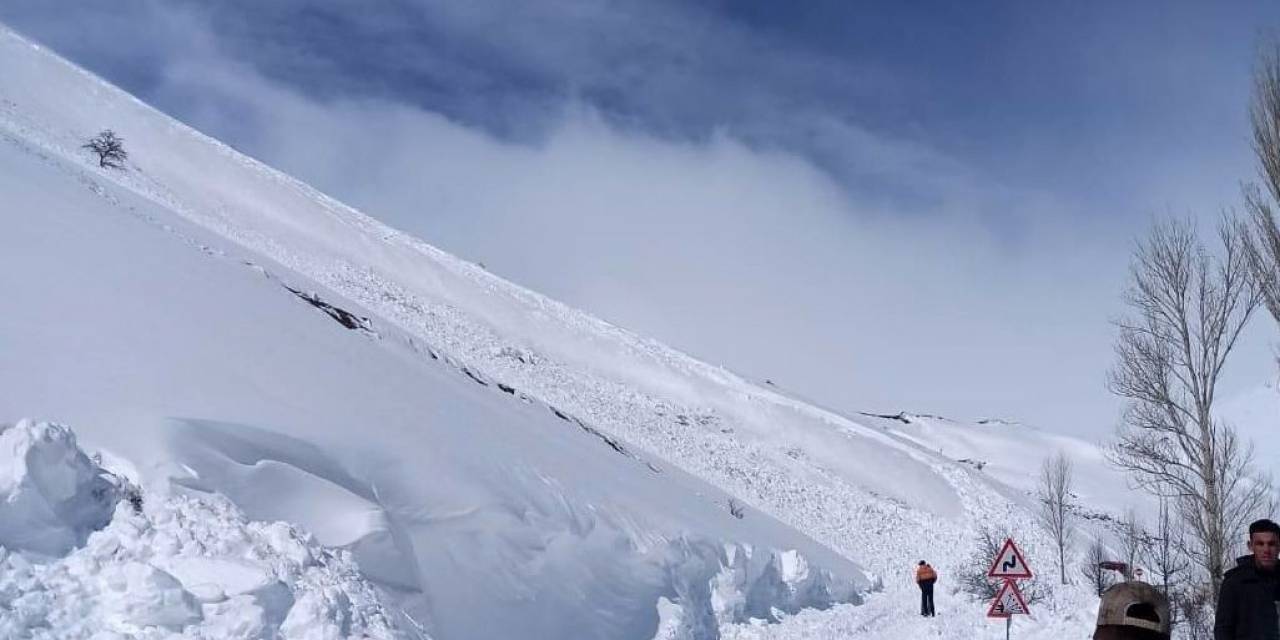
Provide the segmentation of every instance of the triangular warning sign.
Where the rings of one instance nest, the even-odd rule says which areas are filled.
[[[1004,545],[989,570],[987,576],[993,578],[1028,579],[1034,577],[1021,552],[1014,543],[1012,539],[1006,539]]]
[[[986,617],[997,618],[1007,618],[1013,615],[1029,615],[1029,609],[1022,594],[1013,580],[1006,579],[992,602]]]

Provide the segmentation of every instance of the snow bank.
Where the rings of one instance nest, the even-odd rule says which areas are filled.
[[[248,521],[226,498],[145,495],[141,511],[127,500],[118,500],[112,478],[79,450],[69,428],[24,420],[0,434],[0,474],[4,479],[0,518],[5,535],[0,541],[0,637],[110,640],[128,638],[187,638],[317,640],[361,639],[390,640],[412,635],[401,632],[347,551],[324,548],[309,534],[289,524]],[[14,535],[23,526],[39,527],[52,541],[39,545],[35,535]]]
[[[62,425],[24,420],[10,427],[0,426],[0,546],[49,556],[60,555],[83,543],[90,533],[106,525],[118,499],[114,484],[77,446],[74,434]]]
[[[7,638],[280,638],[287,640],[390,639],[406,637],[396,625],[419,637],[426,635],[410,621],[388,612],[372,584],[363,577],[352,550],[325,547],[312,535],[284,522],[249,521],[229,499],[218,493],[145,494],[140,504],[123,498],[123,483],[78,449],[74,434],[64,426],[25,420],[0,433],[5,455],[0,470],[5,479],[5,537],[0,545],[0,637]],[[678,538],[646,547],[612,529],[606,521],[584,516],[579,523],[601,540],[601,560],[621,572],[608,586],[637,609],[634,617],[614,613],[617,629],[657,629],[657,637],[687,640],[718,639],[722,625],[758,620],[777,620],[784,614],[860,600],[856,583],[811,566],[798,550],[776,551],[700,538]],[[367,493],[303,443],[258,432],[241,432],[241,439],[223,441],[221,451],[239,454],[245,470],[293,466],[279,462],[268,468],[259,464],[267,442],[275,454],[350,487],[352,495]],[[22,525],[40,529],[59,542],[39,545],[35,535],[16,535]],[[200,470],[230,473],[236,462],[204,460]],[[214,474],[187,482],[218,480],[248,496],[248,482],[235,483]],[[586,539],[570,536],[565,542],[582,553]],[[288,493],[302,485],[288,484],[265,491]],[[331,496],[332,492],[302,491],[306,496]],[[213,430],[205,438],[231,435]]]
[[[784,614],[793,614],[804,609],[826,609],[836,604],[862,602],[853,583],[838,581],[825,571],[811,570],[805,558],[795,550],[781,551],[755,550],[749,545],[728,544],[721,546],[681,540],[671,546],[666,564],[672,593],[664,594],[657,602],[658,630],[654,637],[675,640],[706,640],[720,637],[720,626],[757,620],[775,622]]]
[[[434,635],[461,640],[497,638],[651,638],[657,629],[687,640],[717,638],[722,624],[779,618],[778,614],[860,600],[859,591],[868,587],[865,576],[801,538],[766,534],[770,520],[754,512],[741,519],[677,483],[679,472],[656,473],[553,421],[549,435],[532,432],[529,446],[472,434],[465,442],[446,432],[416,452],[415,474],[398,480],[379,468],[373,478],[348,472],[331,452],[311,442],[258,427],[205,420],[168,419],[166,443],[177,472],[169,480],[184,491],[225,495],[254,519],[299,521],[324,544],[349,550],[365,576],[408,613],[431,620]],[[545,435],[579,439],[556,443],[556,462],[572,459],[579,471],[598,459],[614,471],[613,477],[595,479],[593,486],[607,489],[602,494],[582,495],[582,478],[567,483],[523,467],[533,463]],[[663,519],[695,508],[697,515],[677,517],[675,524],[664,524],[653,510],[661,509]],[[615,491],[629,497],[626,507],[599,498]],[[575,442],[596,457],[586,457],[570,446]],[[702,525],[697,518],[716,520],[717,526]],[[638,485],[624,485],[628,472]]]
[[[170,478],[173,483],[190,490],[225,495],[253,519],[279,519],[301,525],[323,545],[348,549],[353,555],[365,576],[378,584],[413,593],[422,592],[418,567],[411,545],[378,502],[375,488],[349,475],[337,460],[310,442],[257,428],[199,420],[173,420],[168,445],[186,473]]]

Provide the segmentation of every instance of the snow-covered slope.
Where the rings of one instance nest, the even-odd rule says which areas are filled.
[[[458,367],[420,353],[394,328],[379,326],[377,335],[350,330],[290,291],[258,261],[252,267],[217,246],[220,241],[134,193],[11,136],[3,137],[0,161],[8,207],[0,247],[0,289],[13,312],[0,322],[0,349],[7,355],[0,376],[0,411],[7,415],[37,414],[69,422],[92,444],[139,464],[143,477],[228,494],[254,519],[298,521],[324,544],[349,546],[368,575],[443,637],[559,636],[572,627],[584,637],[606,637],[623,628],[633,637],[657,626],[657,598],[701,602],[710,613],[709,594],[678,598],[684,580],[718,575],[725,546],[750,545],[757,549],[752,565],[736,567],[725,556],[730,595],[781,582],[772,568],[790,550],[799,550],[815,571],[795,586],[814,586],[794,601],[763,598],[731,616],[852,598],[851,588],[868,586],[855,565],[757,512],[740,521],[728,512],[728,496],[672,468],[652,467],[645,457],[552,413],[546,405],[467,376]]]
[[[249,250],[179,214],[217,210],[238,197],[258,208],[273,202],[334,221],[327,201],[164,118],[7,32],[0,40],[5,82],[0,94],[0,188],[4,202],[0,252],[0,294],[10,312],[0,322],[0,416],[38,415],[71,424],[90,447],[133,462],[148,485],[227,494],[251,519],[295,521],[326,545],[346,547],[389,598],[444,638],[541,637],[641,637],[657,630],[660,598],[685,608],[686,625],[709,624],[853,599],[873,584],[855,564],[772,518],[730,502],[729,495],[521,390],[505,387],[440,346],[382,320],[352,319],[331,303],[365,317],[370,312],[271,258],[293,254]],[[102,172],[86,162],[75,138],[101,116],[121,131],[138,163],[122,174]],[[151,175],[145,155],[154,163],[188,163],[186,178]],[[145,131],[177,136],[148,145]],[[353,243],[380,242],[350,230]],[[802,557],[810,571],[787,573]],[[711,598],[712,577],[722,583]]]
[[[798,617],[831,636],[906,637],[921,633],[965,639],[1003,632],[982,622],[983,605],[956,594],[940,598],[940,609],[973,624],[915,620],[908,572],[917,558],[934,559],[946,577],[961,569],[979,523],[1008,523],[1033,558],[1048,557],[1046,541],[1030,520],[1028,490],[1043,456],[1065,448],[1083,465],[1081,500],[1099,511],[1118,510],[1132,499],[1090,444],[1001,423],[965,424],[921,416],[848,418],[742,378],[516,286],[363,215],[182,125],[0,27],[0,323],[0,419],[37,415],[72,424],[89,447],[133,462],[148,489],[189,495],[224,494],[252,519],[295,521],[325,545],[347,548],[389,604],[422,621],[438,638],[685,637],[792,632],[788,625],[729,626],[841,601],[856,603]],[[123,135],[131,158],[123,171],[99,169],[79,145],[104,127]],[[1087,619],[1056,611],[1028,623],[1041,638],[1086,628]],[[1077,595],[1068,594],[1048,606],[1079,609]]]

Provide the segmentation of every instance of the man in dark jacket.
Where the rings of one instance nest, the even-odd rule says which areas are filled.
[[[1251,555],[1239,558],[1236,566],[1225,573],[1220,590],[1214,628],[1214,640],[1280,640],[1280,621],[1278,621],[1276,601],[1280,587],[1280,577],[1277,573],[1277,553],[1280,549],[1280,526],[1268,519],[1254,521],[1250,526],[1248,545]]]

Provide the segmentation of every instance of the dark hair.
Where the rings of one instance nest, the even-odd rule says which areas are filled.
[[[1251,538],[1254,533],[1273,533],[1280,537],[1280,525],[1269,519],[1264,518],[1253,522],[1249,527],[1249,534]]]
[[[924,560],[920,560],[918,563],[918,565],[922,566],[927,564]]]

